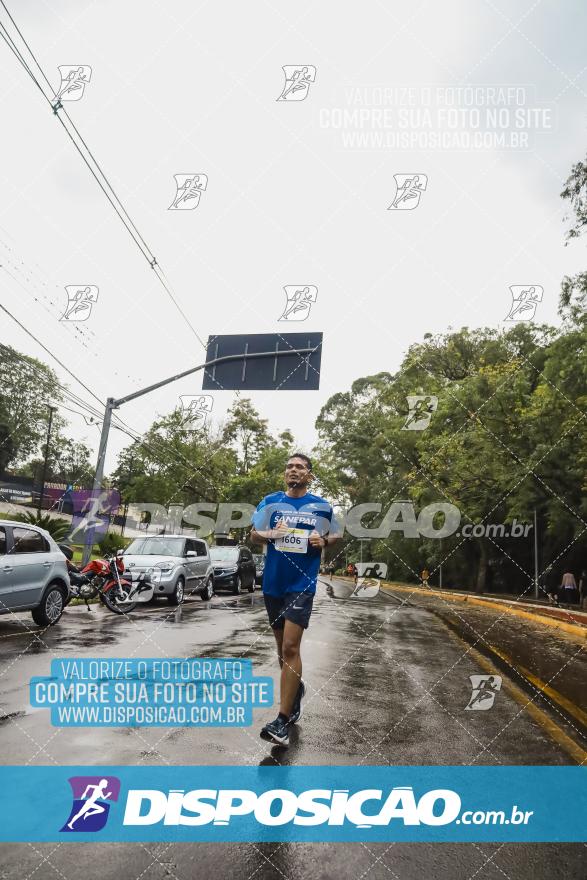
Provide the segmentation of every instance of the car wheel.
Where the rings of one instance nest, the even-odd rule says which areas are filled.
[[[233,584],[233,594],[237,595],[242,593],[242,578],[240,574],[237,574],[234,579]]]
[[[184,600],[185,590],[185,583],[183,577],[179,577],[177,581],[174,589],[171,595],[167,597],[169,604],[176,606],[181,604]]]
[[[201,593],[202,600],[207,601],[211,599],[214,595],[214,591],[213,578],[209,576],[205,584],[204,589]]]
[[[66,593],[63,587],[57,584],[51,584],[44,594],[40,604],[31,612],[34,622],[41,626],[50,626],[56,624],[59,620],[63,612],[66,602]]]
[[[255,591],[255,578],[253,577],[248,587],[248,591],[251,593],[254,593]]]

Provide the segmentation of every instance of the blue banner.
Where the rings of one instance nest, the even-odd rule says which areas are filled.
[[[587,819],[587,771],[585,767],[504,766],[316,766],[300,767],[188,766],[166,767],[124,766],[74,766],[54,767],[8,766],[2,768],[0,840],[18,842],[69,841],[309,841],[332,842],[350,841],[523,842],[585,842]]]
[[[273,703],[273,680],[269,677],[254,677],[251,661],[246,659],[214,658],[72,658],[51,660],[51,676],[33,676],[29,686],[31,707],[50,709],[52,725],[62,727],[108,727],[147,726],[152,727],[205,726],[244,727],[253,724],[253,708],[269,708]]]

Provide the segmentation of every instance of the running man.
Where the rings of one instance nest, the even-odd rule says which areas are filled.
[[[82,800],[85,799],[84,803],[76,815],[72,818],[67,827],[73,830],[73,826],[76,821],[83,816],[84,820],[91,816],[104,812],[104,806],[96,802],[101,798],[106,800],[112,795],[111,791],[105,793],[104,789],[108,786],[108,779],[101,779],[100,783],[96,785],[89,784],[86,788],[82,796]],[[92,790],[92,794],[87,798],[89,790]]]
[[[263,739],[282,746],[289,745],[289,726],[296,723],[302,715],[301,701],[305,692],[300,651],[302,635],[309,623],[319,570],[322,550],[339,539],[340,535],[330,534],[333,515],[332,505],[322,498],[307,491],[312,478],[311,461],[306,455],[296,453],[288,458],[285,470],[286,491],[279,491],[263,498],[254,514],[251,538],[253,542],[268,545],[262,586],[266,608],[276,641],[278,658],[281,669],[280,688],[280,706],[277,718],[263,727],[260,734]]]

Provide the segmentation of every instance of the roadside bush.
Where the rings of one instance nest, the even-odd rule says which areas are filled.
[[[63,541],[68,534],[71,528],[69,521],[61,518],[53,518],[46,514],[41,514],[40,517],[37,513],[27,512],[12,514],[10,519],[37,526],[47,531],[56,542]]]
[[[131,543],[131,539],[127,539],[116,533],[109,532],[98,542],[98,546],[102,555],[107,556],[114,556],[119,549],[125,549]]]

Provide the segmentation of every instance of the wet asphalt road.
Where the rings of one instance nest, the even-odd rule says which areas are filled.
[[[35,628],[26,614],[19,619],[0,618],[0,648],[2,760],[6,764],[172,764],[321,764],[344,765],[373,764],[574,764],[581,739],[576,727],[546,704],[533,714],[523,708],[518,681],[511,681],[501,668],[493,670],[505,679],[491,711],[464,711],[470,695],[469,675],[487,673],[487,662],[430,608],[408,604],[403,596],[383,592],[371,599],[350,598],[351,589],[344,581],[319,585],[311,625],[303,640],[304,677],[307,687],[304,716],[287,751],[272,748],[258,737],[259,728],[276,713],[256,710],[252,728],[53,729],[47,710],[29,708],[28,683],[32,675],[48,675],[53,657],[149,657],[242,656],[252,659],[255,675],[278,675],[275,648],[260,592],[234,597],[222,593],[207,603],[195,598],[176,610],[165,604],[142,607],[125,620],[95,606],[90,614],[82,608],[68,608],[58,626],[44,631]],[[2,877],[78,878],[81,864],[85,880],[114,877],[148,878],[214,876],[247,880],[310,878],[446,878],[452,880],[479,878],[528,880],[585,878],[585,847],[581,844],[175,844],[70,844],[2,844]]]

